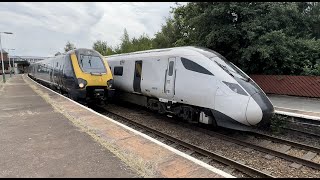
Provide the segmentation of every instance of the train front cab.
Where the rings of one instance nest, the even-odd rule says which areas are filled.
[[[77,83],[75,88],[71,94],[71,98],[84,100],[97,99],[107,100],[111,98],[114,90],[112,86],[113,86],[113,79],[112,74],[108,65],[107,61],[105,61],[103,56],[102,56],[97,52],[93,50],[85,49],[78,49],[70,54],[70,57],[72,64],[75,76]]]

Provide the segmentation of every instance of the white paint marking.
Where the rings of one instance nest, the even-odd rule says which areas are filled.
[[[114,123],[143,137],[165,148],[187,159],[209,170],[224,177],[229,178],[236,178],[236,177],[212,166],[190,156],[184,153],[165,144],[149,136],[131,128],[112,119],[98,113],[91,109],[62,95],[42,85],[37,82],[32,80],[29,76],[27,76],[29,79],[41,86],[53,92],[70,101],[92,112]]]
[[[275,113],[282,114],[282,115],[286,115],[290,116],[303,118],[313,120],[320,121],[320,117],[314,116],[306,115],[295,113],[283,111],[275,110]]]
[[[298,111],[310,113],[320,113],[320,112],[316,112],[303,110],[299,109],[295,109],[284,107],[273,106],[276,108],[286,109],[289,110]],[[319,102],[320,102],[320,101],[319,100]]]

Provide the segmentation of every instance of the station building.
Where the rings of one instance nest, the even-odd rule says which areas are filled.
[[[10,56],[10,54],[8,54],[8,52],[3,49],[2,50],[4,66],[4,70],[5,74],[9,74],[10,73],[10,65],[11,65],[12,66],[12,70],[17,74],[19,73],[23,73],[27,71],[27,67],[31,64],[45,59],[50,57],[32,56]],[[0,74],[2,74],[2,61],[0,56]],[[10,57],[10,61],[9,60]],[[9,62],[10,64],[9,66]]]

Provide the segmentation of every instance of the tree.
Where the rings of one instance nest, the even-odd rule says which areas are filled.
[[[131,44],[129,36],[127,31],[125,27],[124,32],[124,33],[122,37],[121,38],[121,43],[120,45],[121,53],[126,53],[131,52],[131,45],[133,44]]]
[[[75,45],[71,43],[68,41],[64,49],[66,53],[67,52],[71,50],[76,49]]]
[[[130,40],[128,33],[126,29],[124,29],[124,32],[121,38],[121,41],[120,45],[116,46],[112,52],[115,54],[124,53],[134,52],[137,51],[148,50],[153,48],[153,39],[151,39],[148,35],[144,33],[138,38],[134,38]],[[112,49],[111,46],[110,49]]]
[[[101,55],[106,56],[107,54],[107,42],[99,40],[95,42],[94,41],[93,48],[94,50],[98,51]]]
[[[178,33],[179,33],[176,29],[174,22],[175,21],[171,18],[167,18],[169,19],[166,19],[166,23],[163,25],[162,26],[160,31],[155,34],[155,38],[153,39],[153,43],[155,48],[167,48],[175,46],[176,41],[180,38],[178,38]]]
[[[152,49],[153,47],[153,42],[151,38],[146,34],[142,34],[138,39],[134,38],[133,38],[131,42],[132,46],[131,48],[131,52],[146,50]]]
[[[99,40],[95,42],[94,41],[93,48],[94,49],[100,53],[101,55],[105,56],[115,54],[115,52],[111,49],[113,48],[108,46],[106,41],[103,41]]]
[[[156,46],[172,46],[192,45],[203,46],[215,50],[249,74],[294,74],[298,75],[304,72],[303,67],[313,68],[317,68],[316,64],[320,57],[319,50],[315,50],[320,47],[319,35],[320,29],[320,9],[319,3],[280,2],[205,2],[205,3],[191,2],[186,5],[177,7],[172,10],[173,17],[155,36],[154,42]],[[170,28],[169,32],[166,31]]]
[[[306,74],[313,75],[320,74],[319,70],[320,62],[320,2],[200,2],[191,2],[185,5],[178,5],[171,10],[172,16],[166,19],[160,30],[156,33],[154,38],[149,38],[145,33],[137,38],[130,39],[127,30],[125,29],[119,45],[112,48],[114,53],[125,53],[156,48],[165,48],[181,46],[202,46],[215,50],[249,74],[275,74],[298,75]]]

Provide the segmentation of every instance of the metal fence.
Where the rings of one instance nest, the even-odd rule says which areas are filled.
[[[320,76],[300,76],[280,75],[251,75],[250,77],[267,93],[271,94],[288,95],[298,96],[311,97],[315,97],[319,98],[320,96]]]

